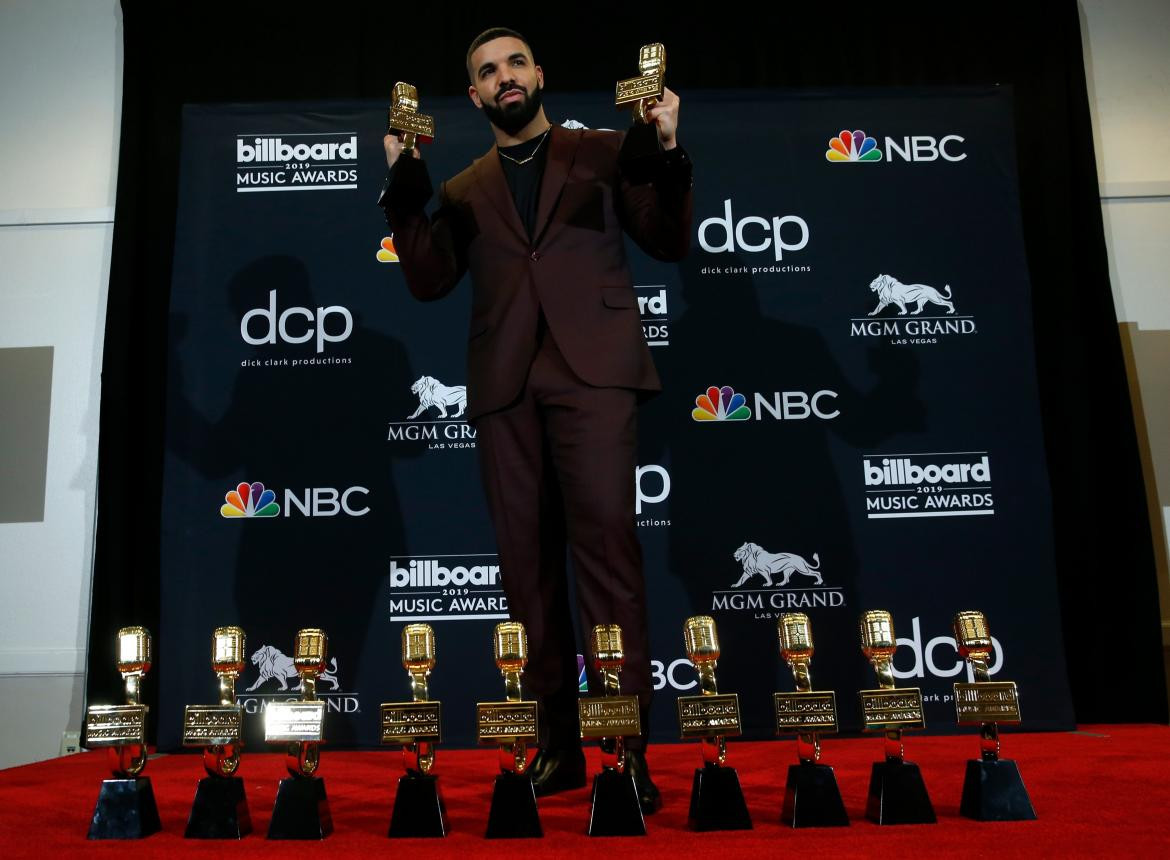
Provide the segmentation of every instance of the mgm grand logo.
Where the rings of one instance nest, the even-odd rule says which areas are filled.
[[[789,552],[770,552],[754,542],[745,542],[731,556],[741,569],[741,575],[728,588],[712,592],[712,611],[750,611],[756,619],[773,619],[786,611],[818,608],[840,608],[846,604],[842,588],[825,584],[818,553],[813,552],[811,562],[804,556]]]
[[[299,701],[303,686],[303,682],[295,667],[293,659],[273,645],[263,645],[251,655],[251,662],[257,671],[257,676],[238,699],[246,714],[262,714],[271,702]],[[325,701],[327,713],[360,713],[360,702],[356,693],[342,691],[339,678],[337,658],[333,657],[329,661],[327,670],[317,675],[318,697]]]
[[[957,313],[952,290],[949,284],[940,289],[926,284],[908,284],[889,274],[879,274],[869,283],[869,291],[876,304],[865,317],[850,319],[850,337],[883,338],[890,343],[900,345],[915,345],[938,344],[942,338],[977,334],[975,317]]]
[[[467,407],[466,386],[450,386],[431,376],[423,375],[411,385],[411,392],[418,400],[417,408],[403,421],[389,421],[387,442],[426,442],[429,450],[475,449],[476,431],[463,417]]]

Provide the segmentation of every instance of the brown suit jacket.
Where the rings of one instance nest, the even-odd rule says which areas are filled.
[[[406,157],[397,163],[383,198],[406,283],[416,299],[433,300],[447,295],[470,269],[473,288],[467,359],[468,419],[505,407],[520,394],[536,351],[539,311],[542,307],[552,336],[572,370],[589,385],[654,392],[662,388],[645,342],[622,237],[624,229],[647,254],[662,261],[680,261],[689,251],[692,199],[688,167],[685,186],[664,181],[634,186],[618,170],[622,133],[596,130],[570,130],[553,125],[540,192],[535,237],[530,242],[508,188],[495,146],[462,172],[440,185],[438,208],[428,220],[421,207],[431,193],[424,162]]]

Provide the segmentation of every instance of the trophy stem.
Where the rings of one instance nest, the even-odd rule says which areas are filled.
[[[887,762],[902,762],[904,758],[904,747],[901,729],[889,729],[884,734],[884,745],[885,755]]]
[[[811,672],[808,662],[800,661],[791,661],[790,666],[793,674],[796,692],[804,693],[812,691]]]
[[[218,675],[219,696],[221,705],[232,705],[236,703],[235,689],[235,685],[237,677],[234,673],[224,673]]]
[[[416,138],[416,133],[412,132],[406,132],[401,135],[401,139],[403,146],[403,152],[409,152],[415,148]]]
[[[317,700],[317,679],[315,673],[302,673],[301,677],[303,694],[302,701],[313,701]]]
[[[980,743],[981,759],[984,761],[995,761],[999,760],[1000,744],[997,722],[985,722],[981,724]]]
[[[415,702],[429,701],[428,682],[428,672],[410,672],[411,694]]]
[[[288,746],[286,754],[286,768],[292,777],[311,777],[318,770],[320,759],[320,750],[318,742],[291,742]]]
[[[821,756],[821,748],[819,736],[815,731],[810,733],[800,732],[797,735],[797,745],[798,757],[801,762],[813,763],[817,763]]]
[[[240,746],[236,744],[221,745],[215,744],[204,748],[203,755],[203,764],[208,776],[217,777],[230,777],[238,770],[240,762]]]
[[[141,683],[142,675],[137,672],[132,672],[124,675],[124,684],[126,703],[129,705],[136,705],[140,704]]]

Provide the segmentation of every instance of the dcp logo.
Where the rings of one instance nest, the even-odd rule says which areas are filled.
[[[701,223],[698,229],[699,244],[706,251],[712,253],[732,253],[737,249],[753,253],[765,251],[772,247],[776,261],[781,261],[785,251],[793,252],[806,248],[810,235],[808,223],[802,218],[795,215],[775,216],[770,220],[757,216],[747,216],[737,221],[733,219],[731,198],[724,200],[724,215],[708,218]],[[713,236],[718,237],[723,232],[718,242],[708,241],[708,230],[716,231]]]
[[[279,341],[295,344],[304,343],[316,338],[316,353],[324,352],[326,343],[344,342],[351,334],[353,329],[353,319],[347,308],[340,306],[317,307],[315,311],[306,307],[290,307],[277,314],[277,290],[269,291],[269,306],[250,310],[243,316],[240,326],[241,336],[246,343],[254,346],[275,344]],[[337,318],[330,323],[331,316]],[[258,322],[253,326],[253,319]]]
[[[636,484],[636,514],[641,515],[643,508],[643,504],[655,504],[665,501],[669,496],[671,488],[671,481],[668,471],[663,467],[658,465],[636,466],[635,480]]]
[[[909,648],[914,657],[914,663],[909,670],[899,670],[896,665],[892,667],[892,673],[897,679],[925,678],[925,671],[936,677],[949,678],[956,676],[966,667],[968,682],[975,682],[974,673],[964,659],[958,655],[953,634],[934,637],[923,644],[919,617],[915,616],[912,621],[912,634],[910,638],[897,637],[896,643],[899,647],[904,646]],[[1002,668],[1004,657],[1002,644],[992,635],[993,658],[988,667],[989,674],[995,674]],[[943,661],[941,667],[936,660],[936,649],[940,648],[947,649],[937,658]],[[945,663],[953,656],[955,661],[951,666]]]

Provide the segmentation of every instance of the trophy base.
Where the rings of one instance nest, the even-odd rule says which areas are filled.
[[[781,819],[781,823],[796,828],[849,826],[849,821],[832,767],[809,762],[791,765],[788,769]]]
[[[399,778],[388,836],[392,838],[427,837],[445,837],[448,832],[446,809],[438,784],[438,777],[430,774],[409,773]]]
[[[529,774],[499,773],[495,779],[485,838],[538,838],[544,835],[539,816],[533,784]]]
[[[323,780],[315,777],[289,777],[280,781],[279,787],[267,835],[267,839],[291,839],[304,840],[323,839],[331,833],[333,828],[330,810]]]
[[[633,778],[629,772],[620,773],[615,770],[606,769],[595,776],[593,783],[591,814],[587,832],[589,836],[645,836],[646,832],[644,819]]]
[[[866,817],[875,823],[883,825],[936,823],[937,819],[918,766],[907,761],[887,761],[873,763],[867,803]]]
[[[639,185],[651,182],[655,177],[659,163],[658,157],[662,149],[658,136],[656,125],[637,122],[629,128],[623,140],[619,155],[619,162],[623,176],[633,185]]]
[[[208,776],[200,780],[184,834],[184,838],[209,839],[239,839],[253,831],[243,780],[237,777]]]
[[[161,825],[150,779],[146,777],[126,779],[109,779],[103,781],[88,833],[88,839],[139,839],[160,831]]]
[[[1012,821],[1033,820],[1037,818],[1015,762],[1010,760],[985,761],[968,759],[960,806],[960,815],[982,821]]]
[[[695,770],[688,817],[688,826],[693,830],[702,832],[712,831],[752,829],[753,825],[745,802],[736,770],[728,767],[709,765]]]

